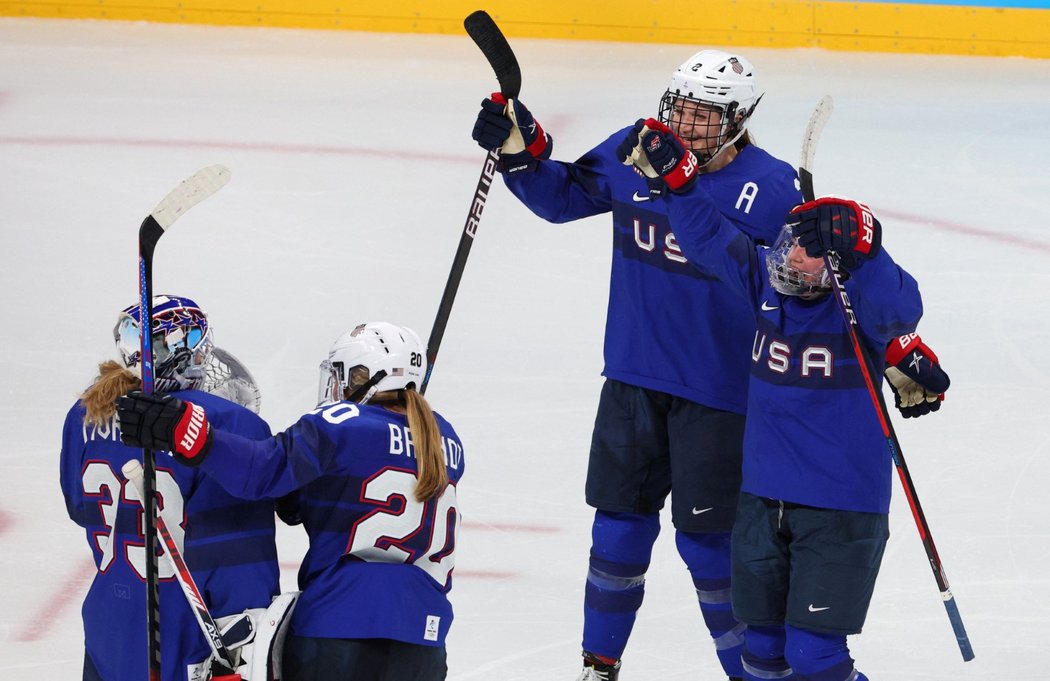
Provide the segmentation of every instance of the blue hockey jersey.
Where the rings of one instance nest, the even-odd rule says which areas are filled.
[[[107,681],[146,679],[148,670],[147,653],[144,518],[134,485],[126,484],[120,469],[129,459],[141,460],[142,451],[122,445],[116,419],[102,425],[85,425],[83,407],[78,403],[69,411],[64,424],[60,468],[61,485],[70,518],[83,527],[98,570],[82,606],[86,650],[101,677]],[[214,618],[234,614],[249,608],[266,607],[279,589],[279,574],[274,537],[273,502],[247,502],[233,497],[201,472],[175,464],[168,454],[157,453],[157,493],[165,520],[181,547],[190,570]],[[188,680],[188,669],[204,661],[211,652],[166,558],[158,558],[162,679]],[[174,392],[178,398],[203,405],[215,425],[250,438],[268,438],[271,432],[265,422],[249,410],[221,398],[199,391]]]
[[[765,261],[766,248],[757,246],[726,221],[719,221],[716,205],[701,189],[666,201],[680,246],[696,265],[716,274],[735,289],[753,313],[751,371],[745,433],[742,490],[760,496],[824,508],[887,514],[891,490],[892,460],[837,302],[828,294],[812,301],[781,294],[771,287]],[[862,263],[844,284],[870,356],[881,360],[892,338],[914,331],[923,311],[917,284],[883,249],[874,259]],[[876,387],[882,385],[882,361],[872,371]]]
[[[437,414],[449,483],[442,495],[422,503],[415,500],[417,465],[406,416],[377,406],[339,402],[313,411],[270,440],[255,443],[216,429],[212,449],[201,467],[235,495],[247,498],[276,498],[298,489],[299,512],[311,543],[299,573],[300,598],[290,623],[294,635],[327,638],[387,638],[421,645],[442,646],[454,616],[447,595],[450,589],[460,515],[456,500],[456,486],[464,470],[463,448],[452,426]]]
[[[616,157],[615,150],[631,128],[624,128],[574,162],[540,161],[536,171],[503,175],[509,189],[538,216],[552,222],[560,223],[611,211],[614,229],[611,280],[605,336],[603,375],[614,380],[679,396],[711,407],[741,413],[745,410],[748,368],[747,346],[753,333],[753,320],[724,282],[689,265],[669,224],[665,201],[649,201],[646,182]],[[724,169],[700,175],[698,181],[732,225],[757,240],[773,243],[789,210],[801,201],[795,169],[749,144]]]

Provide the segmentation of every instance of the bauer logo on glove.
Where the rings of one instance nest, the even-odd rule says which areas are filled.
[[[164,394],[149,394],[139,391],[133,391],[117,400],[117,410],[123,444],[155,450],[169,451],[180,462],[189,465],[200,465],[210,450],[213,436],[206,412],[201,406]]]
[[[886,355],[886,377],[894,394],[896,407],[905,418],[916,418],[939,410],[951,381],[933,351],[922,341],[918,334],[913,333],[897,338],[889,344]]]

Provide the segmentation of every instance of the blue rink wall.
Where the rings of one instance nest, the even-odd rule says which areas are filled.
[[[546,0],[439,1],[409,0],[393,3],[314,0],[67,0],[51,2],[0,2],[0,16],[97,19],[388,32],[463,34],[462,18],[480,7],[488,10],[509,37],[679,43],[701,46],[818,47],[834,50],[967,55],[1050,57],[1050,0],[1004,0],[995,3],[965,0],[950,3],[930,1],[880,2],[744,0]]]

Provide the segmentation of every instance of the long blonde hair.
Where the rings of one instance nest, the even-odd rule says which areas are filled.
[[[392,404],[400,404],[404,406],[418,466],[417,481],[414,495],[417,501],[422,502],[439,497],[444,491],[448,483],[448,475],[441,443],[440,429],[430,405],[420,393],[413,389],[379,392],[370,402],[377,405]]]
[[[99,374],[93,383],[80,397],[80,402],[86,410],[85,423],[99,425],[109,422],[116,412],[116,399],[132,390],[141,388],[141,378],[116,361],[108,360],[99,364]]]

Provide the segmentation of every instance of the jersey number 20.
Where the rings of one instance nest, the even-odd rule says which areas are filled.
[[[458,512],[455,486],[450,483],[440,497],[423,502],[416,501],[414,495],[417,479],[413,471],[388,468],[367,480],[362,487],[362,499],[382,506],[357,522],[351,532],[347,553],[365,561],[412,564],[422,569],[440,584],[447,587],[449,575],[454,566],[455,535],[458,524]]]

